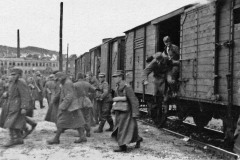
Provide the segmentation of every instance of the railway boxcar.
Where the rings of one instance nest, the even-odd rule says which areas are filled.
[[[240,104],[239,87],[238,81],[240,76],[239,71],[240,47],[240,0],[218,0],[205,4],[189,5],[157,18],[144,24],[138,26],[125,32],[126,36],[126,51],[125,68],[127,80],[131,82],[134,89],[139,98],[149,102],[148,96],[152,93],[152,86],[151,84],[143,88],[141,74],[146,65],[145,60],[147,57],[159,51],[164,51],[163,37],[167,35],[171,37],[172,42],[176,45],[180,47],[180,67],[179,90],[177,105],[177,111],[180,111],[179,117],[183,119],[188,116],[192,116],[195,122],[199,127],[203,127],[210,121],[212,117],[223,119],[223,126],[226,137],[232,140],[232,136],[236,122],[238,117]]]
[[[93,76],[94,76],[98,77],[97,76],[100,72],[100,65],[101,49],[101,45],[97,46],[89,50],[90,56],[90,68],[92,69],[90,69],[93,74]]]
[[[85,52],[85,53],[81,55],[77,58],[76,57],[75,64],[75,79],[76,77],[78,72],[86,73],[86,72],[90,71],[89,67],[90,68],[89,64],[87,65],[85,64],[90,62],[89,61],[91,60],[88,58],[89,52]]]
[[[112,74],[117,70],[124,70],[124,63],[125,45],[125,36],[120,36],[108,40],[104,42],[101,46],[101,57],[100,64],[101,62],[100,68],[100,72],[106,73],[106,79],[108,83],[109,83],[111,87],[109,88],[114,89],[116,85],[114,81],[112,81]]]
[[[132,83],[132,88],[133,86],[135,92],[139,98],[144,100],[149,101],[151,96],[153,92],[153,82],[152,84],[153,77],[152,73],[149,77],[150,82],[147,86],[143,86],[142,81],[143,81],[142,77],[142,73],[147,64],[146,65],[145,59],[150,56],[159,51],[164,51],[164,45],[162,41],[163,37],[167,35],[171,37],[174,44],[180,46],[180,25],[181,15],[186,11],[184,10],[194,5],[187,5],[166,15],[159,17],[155,19],[133,28],[125,32],[126,36],[126,55],[125,64],[126,78],[128,82]]]

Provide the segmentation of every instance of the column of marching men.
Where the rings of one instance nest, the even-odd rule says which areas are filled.
[[[143,139],[138,134],[138,127],[136,119],[139,114],[139,103],[130,85],[123,80],[123,72],[119,70],[113,74],[113,80],[117,83],[116,88],[113,95],[108,84],[105,80],[105,74],[101,72],[98,76],[98,79],[90,73],[85,74],[79,73],[74,81],[66,74],[57,70],[50,75],[45,82],[44,79],[39,70],[32,75],[25,78],[22,77],[22,69],[15,67],[10,70],[10,76],[2,75],[0,82],[0,106],[2,109],[0,117],[0,127],[9,130],[9,140],[2,147],[9,147],[24,144],[24,139],[33,132],[37,124],[33,116],[33,111],[38,108],[35,105],[35,101],[38,101],[41,109],[45,107],[43,104],[43,98],[46,98],[48,103],[48,109],[45,118],[45,120],[56,124],[56,130],[52,139],[47,140],[47,144],[52,145],[60,143],[60,137],[66,130],[71,129],[77,131],[79,135],[78,139],[75,140],[74,143],[87,143],[87,137],[90,137],[92,133],[97,134],[101,134],[104,130],[103,129],[106,122],[109,124],[109,128],[105,130],[105,131],[112,132],[111,136],[115,138],[119,146],[113,151],[118,152],[125,152],[127,149],[127,144],[135,142],[136,143],[135,148],[139,148]],[[96,130],[91,131],[91,127],[98,125]],[[113,120],[111,112],[115,115],[115,123]]]

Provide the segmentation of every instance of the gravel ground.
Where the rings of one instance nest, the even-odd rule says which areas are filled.
[[[115,153],[112,151],[114,147],[118,147],[114,139],[110,138],[111,133],[107,132],[100,134],[92,134],[87,143],[81,144],[74,144],[73,142],[76,138],[77,132],[73,130],[67,130],[61,137],[61,141],[59,145],[47,145],[46,140],[50,139],[54,136],[54,132],[56,129],[54,124],[43,121],[47,108],[41,109],[38,108],[35,112],[35,120],[39,122],[34,132],[25,140],[25,144],[6,149],[1,147],[1,145],[5,143],[8,137],[8,130],[0,129],[0,160],[29,160],[33,159],[40,160],[73,160],[77,159],[88,160],[99,160],[103,159],[106,160],[110,159],[119,160],[147,160],[145,159],[153,160],[157,160],[161,159],[166,160],[193,160],[197,159],[201,160],[220,159],[198,149],[195,145],[189,143],[183,140],[177,138],[165,132],[144,124],[139,123],[139,131],[144,140],[140,149],[135,149],[133,144],[128,145],[128,153]],[[98,127],[93,127],[92,130],[96,129]],[[104,128],[108,128],[107,124]]]

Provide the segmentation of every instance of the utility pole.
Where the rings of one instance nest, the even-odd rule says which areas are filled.
[[[61,2],[60,5],[60,25],[59,40],[59,71],[63,71],[63,63],[62,48],[62,36],[63,22],[63,2]]]
[[[17,31],[17,58],[20,58],[20,37],[19,28]]]
[[[66,68],[66,74],[68,74],[68,56],[69,44],[67,44],[67,55]]]

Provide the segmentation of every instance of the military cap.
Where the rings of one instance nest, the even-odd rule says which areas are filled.
[[[85,77],[85,75],[81,72],[80,71],[77,75],[77,79],[84,79]]]
[[[52,74],[48,76],[50,77],[48,78],[52,78],[51,79],[55,77],[54,74]]]
[[[67,78],[67,75],[65,73],[61,72],[58,72],[55,74],[56,78],[61,78],[62,79]]]
[[[57,74],[55,73],[59,72],[59,70],[55,70],[54,72],[53,70],[53,74]]]
[[[171,40],[169,36],[165,36],[163,39],[163,42],[171,42]]]
[[[10,70],[10,74],[12,75],[13,74],[17,74],[22,75],[22,71],[23,73],[22,69],[15,67],[11,69]]]
[[[118,70],[111,76],[114,77],[120,76],[124,74],[123,71],[124,70]]]
[[[36,74],[37,75],[41,75],[40,71],[36,71],[35,75]]]
[[[105,73],[99,73],[99,75],[97,76],[101,77],[105,77]]]

